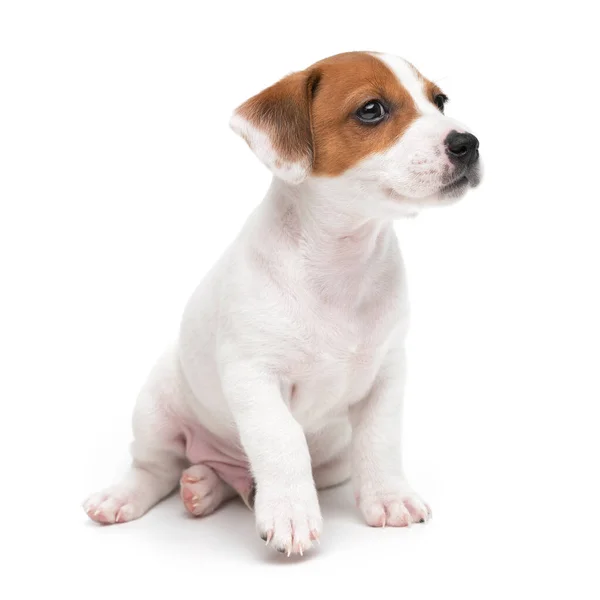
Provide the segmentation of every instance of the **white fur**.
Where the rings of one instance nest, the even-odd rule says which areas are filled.
[[[261,161],[278,177],[292,184],[298,183],[305,179],[308,173],[310,166],[308,159],[302,162],[289,162],[280,157],[273,147],[271,141],[267,135],[254,126],[246,119],[236,113],[230,118],[230,127],[247,142],[249,146]]]
[[[389,67],[394,73],[398,79],[411,96],[414,102],[421,114],[428,115],[435,115],[439,114],[436,106],[427,99],[424,90],[422,81],[419,77],[413,66],[405,60],[399,57],[387,54],[374,55]]]
[[[242,444],[258,488],[254,508],[258,530],[274,546],[289,552],[304,552],[321,533],[321,519],[316,488],[339,483],[352,473],[358,505],[370,526],[405,525],[430,517],[429,507],[410,489],[403,472],[400,441],[404,379],[404,340],[409,316],[405,274],[391,219],[416,212],[419,207],[444,200],[437,194],[447,160],[443,152],[435,153],[455,123],[424,105],[413,70],[399,62],[393,67],[415,98],[423,114],[391,149],[366,159],[337,178],[305,177],[300,171],[292,178],[277,173],[263,203],[258,206],[233,244],[197,288],[184,312],[178,345],[160,359],[138,401],[134,419],[133,468],[121,483],[88,500],[86,508],[91,517],[110,523],[138,517],[174,487],[186,463],[178,429],[169,415],[176,414],[202,425],[223,440]],[[261,159],[272,168],[277,158],[269,139],[250,125],[234,118],[233,127],[244,136]]]

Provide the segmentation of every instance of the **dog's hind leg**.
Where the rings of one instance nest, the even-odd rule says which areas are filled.
[[[177,485],[183,469],[187,465],[185,457],[185,441],[182,431],[169,409],[178,394],[185,393],[177,355],[174,350],[166,353],[156,364],[138,397],[133,416],[134,441],[131,445],[132,465],[118,483],[90,496],[83,504],[84,509],[91,519],[102,524],[109,524],[126,522],[140,517],[159,501],[171,493]]]
[[[189,467],[182,474],[180,482],[180,495],[186,509],[191,515],[199,517],[210,514],[226,501],[233,498],[237,495],[236,491],[219,478],[216,472],[206,465],[198,464]]]

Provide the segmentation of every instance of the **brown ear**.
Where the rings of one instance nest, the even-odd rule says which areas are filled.
[[[299,183],[309,174],[312,165],[313,153],[311,122],[311,109],[312,95],[318,81],[318,75],[314,72],[302,71],[288,76],[243,103],[234,113],[230,122],[231,128],[243,138],[258,157],[275,175],[291,183]]]

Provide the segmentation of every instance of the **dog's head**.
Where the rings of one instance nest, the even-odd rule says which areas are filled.
[[[292,184],[298,184],[308,178],[334,178],[379,199],[378,207],[386,213],[411,213],[423,205],[444,203],[461,197],[469,187],[477,185],[480,179],[478,140],[460,124],[443,114],[447,98],[437,85],[428,80],[408,62],[390,55],[353,52],[335,56],[319,62],[304,71],[291,74],[247,101],[236,110],[231,120],[231,127],[243,137],[262,162],[278,177]]]

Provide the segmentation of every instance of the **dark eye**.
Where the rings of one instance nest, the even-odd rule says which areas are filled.
[[[443,113],[444,111],[444,107],[448,100],[448,97],[444,94],[437,94],[434,98],[434,102],[439,110]]]
[[[368,124],[375,124],[381,122],[386,116],[388,112],[384,105],[378,100],[371,100],[358,109],[356,113],[357,118],[362,122]]]

